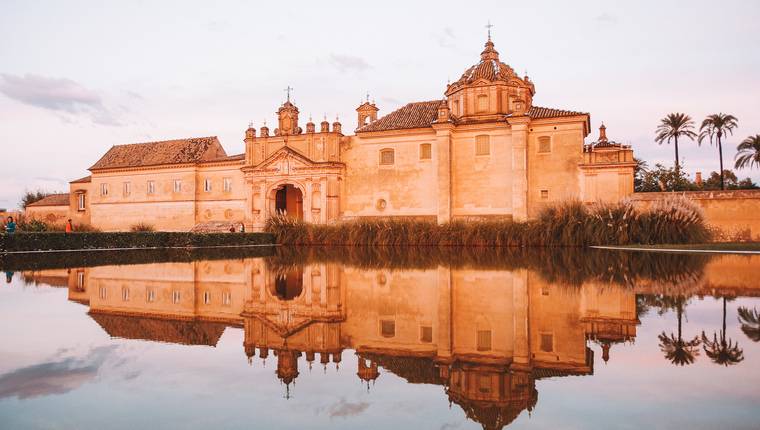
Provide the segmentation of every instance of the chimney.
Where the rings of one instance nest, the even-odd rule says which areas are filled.
[[[695,174],[695,182],[697,186],[701,188],[703,186],[702,173],[698,171]]]

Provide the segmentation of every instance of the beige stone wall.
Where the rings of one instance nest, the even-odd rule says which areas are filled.
[[[27,219],[32,220],[32,219],[46,222],[52,224],[64,224],[69,216],[69,207],[64,205],[58,205],[56,206],[29,206],[25,209],[24,214]]]
[[[707,223],[714,228],[716,235],[713,240],[722,241],[760,241],[760,190],[729,190],[725,191],[708,191],[665,193],[636,193],[631,196],[632,201],[644,208],[649,208],[656,202],[674,196],[685,196],[697,204],[703,209]]]
[[[437,208],[437,160],[438,154],[435,142],[435,134],[431,129],[417,132],[405,132],[377,137],[352,137],[343,154],[342,160],[346,165],[346,173],[344,182],[344,194],[343,216],[347,218],[382,216],[435,216]],[[394,149],[394,165],[380,165],[380,152],[384,149]],[[420,145],[426,143],[432,145],[432,158],[428,160],[420,160]],[[381,200],[385,201],[385,207],[377,203]]]
[[[70,197],[68,211],[69,209],[69,216],[74,224],[84,224],[91,225],[91,212],[90,208],[91,186],[91,182],[84,182],[82,183],[70,183]],[[81,211],[79,208],[79,195],[83,193],[85,200],[85,206]]]

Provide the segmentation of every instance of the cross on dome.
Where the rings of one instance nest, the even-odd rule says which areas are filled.
[[[488,41],[491,41],[491,28],[495,26],[489,22],[491,21],[489,19],[488,22],[486,26],[488,34]]]
[[[294,88],[293,88],[288,85],[284,91],[286,91],[287,95],[287,102],[290,102],[290,98],[291,92]]]

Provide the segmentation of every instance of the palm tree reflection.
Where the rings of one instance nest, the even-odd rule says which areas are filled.
[[[714,363],[726,366],[736,364],[744,360],[743,351],[732,339],[726,337],[726,298],[723,296],[723,312],[722,329],[718,337],[718,333],[714,333],[711,341],[703,330],[702,335],[702,340],[705,353]]]
[[[677,336],[673,334],[668,335],[663,331],[658,337],[660,341],[660,348],[670,362],[676,365],[681,366],[692,364],[699,353],[700,338],[697,336],[690,340],[684,340],[682,336],[682,320],[684,308],[686,300],[682,295],[671,299],[677,312],[678,322],[678,331]]]
[[[751,340],[755,342],[760,341],[760,314],[756,308],[749,310],[749,308],[743,307],[738,307],[738,318],[742,325],[741,328],[744,334]]]

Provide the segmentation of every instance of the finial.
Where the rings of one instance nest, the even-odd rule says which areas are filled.
[[[309,122],[312,122],[312,116],[310,113],[309,118]]]
[[[324,113],[323,116],[323,121],[327,121],[326,113]]]
[[[488,20],[488,22],[486,26],[488,33],[488,40],[490,43],[491,39],[491,28],[495,26],[490,23],[490,20]]]
[[[267,126],[267,122],[265,119],[263,122],[263,126],[266,127]]]
[[[367,91],[366,95],[366,99],[367,103],[369,103],[370,95],[368,91]]]
[[[339,117],[336,113],[336,116],[335,121],[338,122],[339,122]]]
[[[290,102],[290,99],[291,91],[294,89],[288,85],[284,91],[286,91],[287,95],[287,102]]]
[[[249,121],[248,127],[251,128],[253,128],[254,123],[253,123],[252,119],[251,121]]]

